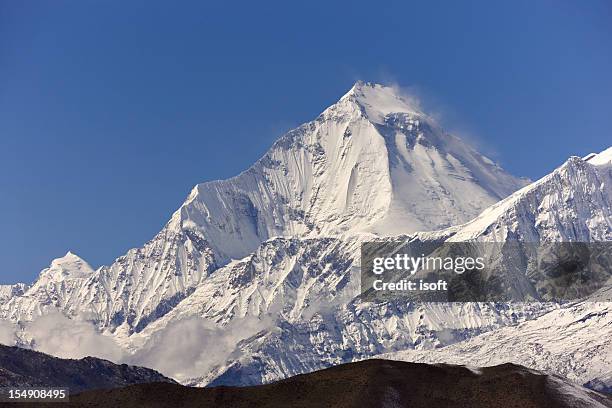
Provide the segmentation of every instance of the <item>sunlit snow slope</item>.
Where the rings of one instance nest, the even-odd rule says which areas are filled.
[[[71,316],[85,312],[103,329],[128,335],[142,330],[150,323],[167,313],[216,270],[234,259],[241,259],[255,251],[261,243],[273,237],[310,237],[335,236],[342,233],[373,232],[384,235],[437,229],[468,221],[485,208],[522,186],[525,181],[514,178],[459,139],[446,133],[429,117],[421,112],[395,88],[358,82],[349,92],[315,119],[283,135],[262,158],[242,174],[228,180],[198,184],[161,232],[141,248],[133,249],[110,265],[94,271],[84,270],[62,279],[59,288],[44,275],[22,296],[12,298],[2,308],[2,316],[15,320],[30,319],[50,307],[56,307]]]

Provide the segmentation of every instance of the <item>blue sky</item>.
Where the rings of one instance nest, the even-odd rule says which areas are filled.
[[[152,238],[197,182],[232,176],[254,162],[283,131],[312,118],[347,91],[356,80],[398,83],[414,90],[427,110],[437,113],[447,129],[474,140],[514,174],[538,179],[570,156],[599,151],[612,144],[612,3],[606,0],[570,1],[355,2],[267,2],[43,1],[4,1],[0,1],[0,210],[0,283],[31,281],[50,260],[72,250],[97,267]]]

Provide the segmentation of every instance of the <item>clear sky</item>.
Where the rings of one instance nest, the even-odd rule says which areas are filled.
[[[447,129],[476,141],[511,173],[536,179],[571,156],[602,150],[612,144],[612,2],[607,0],[573,1],[485,1],[319,2],[91,1],[0,1],[0,283],[31,281],[50,260],[72,250],[96,267],[113,261],[131,247],[139,246],[155,235],[197,182],[232,176],[252,164],[283,131],[309,120],[347,91],[356,80],[398,83],[414,90],[427,110],[437,113]]]

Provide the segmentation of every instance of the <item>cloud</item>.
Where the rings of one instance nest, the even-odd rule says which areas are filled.
[[[247,317],[242,319],[238,319],[223,327],[219,327],[207,320],[200,318],[191,318],[171,323],[164,329],[152,335],[143,348],[130,357],[129,363],[149,367],[180,381],[204,375],[216,366],[224,363],[235,349],[240,341],[248,338],[264,330],[270,329],[274,326],[272,318],[266,317],[260,319],[256,317]]]
[[[16,341],[16,326],[11,322],[0,318],[0,344],[8,345],[11,346],[15,345]]]
[[[389,83],[399,91],[402,96],[410,101],[414,101],[419,110],[434,120],[444,131],[461,139],[469,145],[485,155],[498,159],[500,155],[493,144],[485,137],[479,134],[472,124],[465,119],[456,108],[444,102],[436,95],[420,86],[401,86],[395,82]]]
[[[168,376],[181,380],[197,377],[207,374],[212,368],[225,362],[241,340],[246,339],[264,330],[269,330],[275,327],[275,321],[271,316],[278,315],[276,305],[271,305],[268,311],[268,315],[261,318],[251,316],[235,320],[222,327],[206,319],[195,317],[171,323],[163,329],[151,335],[142,349],[132,354],[115,342],[112,337],[100,333],[92,323],[81,318],[69,318],[55,310],[22,325],[18,331],[15,324],[5,320],[0,320],[0,344],[15,345],[18,336],[25,344],[29,343],[32,349],[61,358],[72,358],[76,359],[91,356],[105,359],[118,363],[125,363],[152,368]]]
[[[458,137],[482,153],[496,160],[500,159],[502,155],[497,150],[494,145],[486,136],[480,135],[473,122],[468,122],[464,114],[462,115],[458,107],[453,107],[443,100],[441,95],[435,93],[431,90],[417,84],[408,85],[400,85],[398,77],[384,67],[380,67],[373,75],[368,76],[352,74],[353,79],[360,79],[366,81],[372,81],[387,85],[395,89],[408,103],[419,111],[430,117],[448,133]]]
[[[124,357],[124,350],[111,338],[103,335],[97,331],[94,325],[86,321],[75,319],[69,319],[59,312],[53,311],[48,314],[39,317],[27,324],[24,330],[32,340],[33,349],[62,358],[82,358],[88,356],[93,356],[117,362],[121,361]]]

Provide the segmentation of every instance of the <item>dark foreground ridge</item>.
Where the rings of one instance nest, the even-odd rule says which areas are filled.
[[[151,369],[123,364],[119,365],[103,359],[88,357],[78,360],[57,358],[46,354],[22,348],[0,345],[0,387],[60,387],[69,388],[71,392],[80,392],[85,390],[122,387],[133,384],[159,382],[176,383],[172,380]]]
[[[550,376],[512,364],[508,364],[475,370],[461,366],[420,364],[385,360],[368,360],[342,365],[265,385],[245,387],[233,387],[191,388],[169,383],[157,383],[133,385],[118,389],[90,391],[72,397],[66,407],[230,407],[234,408],[247,407],[408,407],[412,408],[427,407],[441,408],[446,407],[519,407],[523,408],[540,407],[612,407],[612,401],[609,397],[557,377]],[[46,404],[51,408],[58,404]]]

